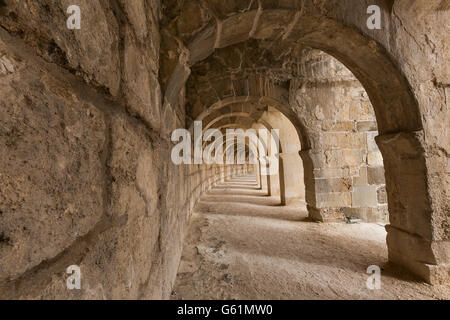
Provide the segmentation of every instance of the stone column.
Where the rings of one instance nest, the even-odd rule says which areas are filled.
[[[280,190],[280,176],[279,172],[277,172],[273,174],[266,176],[268,177],[268,181],[270,188],[270,196],[279,196],[281,195]],[[268,164],[267,169],[268,167],[267,172],[270,173],[269,170],[270,172],[269,167],[270,167]]]
[[[225,182],[226,172],[226,167],[227,166],[223,165],[221,167],[221,177],[220,182],[223,183]]]
[[[282,204],[287,204],[291,203],[296,200],[305,199],[305,193],[303,168],[302,161],[298,153],[280,153],[280,164],[281,200]]]
[[[261,179],[260,164],[259,159],[258,162],[252,167],[254,168],[253,173],[255,174],[257,186],[260,190],[261,188]]]
[[[340,181],[338,182],[326,179],[316,178],[315,173],[315,169],[320,167],[320,160],[317,153],[313,153],[312,150],[304,150],[299,152],[300,157],[302,158],[304,170],[305,196],[309,217],[313,220],[325,222],[342,221],[344,220],[344,207],[351,207],[351,195],[349,190],[346,192],[331,192],[336,188],[340,188],[346,184]]]
[[[450,242],[448,238],[449,212],[444,202],[444,208],[437,206],[439,195],[433,194],[433,187],[440,189],[438,185],[431,185],[432,179],[429,175],[432,166],[428,163],[424,149],[423,132],[404,133],[378,136],[376,140],[383,155],[386,174],[386,185],[388,200],[390,224],[386,226],[389,261],[402,265],[432,284],[450,282]]]

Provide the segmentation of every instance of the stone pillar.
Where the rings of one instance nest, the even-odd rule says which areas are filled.
[[[260,181],[261,190],[268,190],[268,180],[267,176],[266,176],[262,174],[262,165],[264,165],[262,162],[259,167],[259,171]]]
[[[273,196],[279,196],[281,195],[280,190],[280,176],[279,172],[278,172],[271,175],[268,175],[268,181],[270,188],[270,195]],[[266,167],[268,168],[267,171],[269,174],[269,165]]]
[[[325,222],[344,221],[344,207],[351,207],[351,196],[350,192],[332,192],[331,188],[335,188],[331,182],[324,179],[317,179],[315,176],[315,170],[320,162],[317,158],[317,154],[312,152],[312,150],[301,150],[299,154],[303,162],[304,172],[305,194],[305,198],[309,215],[312,220]]]
[[[317,220],[321,220],[315,218],[321,215],[315,215],[316,207],[315,189],[315,185],[314,172],[313,174],[314,167],[311,155],[311,149],[307,150],[302,150],[298,152],[302,160],[303,165],[304,169],[304,175],[305,195],[305,199],[310,218]]]
[[[303,173],[304,169],[303,168],[302,161],[298,153],[280,153],[280,178],[281,200],[281,204],[287,204],[291,203],[296,200],[305,199],[305,191]]]
[[[272,195],[271,186],[271,181],[272,179],[270,175],[268,174],[267,173],[269,169],[269,165],[268,164],[264,164],[266,165],[266,172],[265,177],[263,174],[263,180],[265,180],[265,182],[267,190],[267,195],[270,196]]]
[[[402,133],[379,136],[375,139],[383,155],[386,174],[386,185],[388,200],[390,224],[386,226],[389,261],[407,268],[431,284],[450,282],[450,242],[448,238],[448,227],[449,219],[448,206],[439,207],[438,203],[440,199],[436,198],[436,193],[445,195],[445,189],[442,193],[432,187],[439,189],[440,186],[431,183],[430,171],[431,165],[427,163],[426,155],[424,150],[423,132]]]
[[[225,165],[225,181],[229,181],[231,177],[231,165]]]
[[[223,165],[219,168],[221,168],[221,175],[220,182],[223,183],[225,182],[226,173],[226,169],[225,171],[226,167]]]
[[[256,178],[256,180],[257,186],[260,190],[262,186],[260,166],[260,162],[258,160],[257,164],[255,164],[253,168],[254,168],[253,173],[255,174]]]

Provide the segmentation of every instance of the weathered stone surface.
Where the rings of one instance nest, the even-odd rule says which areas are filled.
[[[361,167],[359,171],[359,175],[354,177],[353,178],[353,186],[358,186],[365,185],[369,184],[368,179],[368,173],[367,175],[368,168],[364,166],[365,167]]]
[[[370,221],[386,221],[386,201],[389,208],[388,247],[390,261],[405,266],[431,283],[448,281],[450,225],[448,211],[449,171],[448,105],[449,93],[448,34],[441,31],[449,17],[448,6],[439,0],[407,2],[373,0],[383,8],[383,30],[368,30],[365,19],[366,1],[233,1],[83,0],[77,1],[82,11],[81,30],[68,30],[66,8],[73,3],[65,0],[54,4],[35,0],[3,0],[0,9],[0,275],[0,297],[45,298],[169,298],[179,260],[186,223],[200,195],[221,179],[244,172],[247,168],[200,166],[181,169],[169,163],[170,131],[187,126],[200,116],[211,122],[217,118],[210,108],[221,114],[241,112],[215,122],[221,126],[251,127],[270,106],[282,113],[294,127],[301,145],[283,142],[283,153],[301,153],[306,196],[311,218],[323,221],[337,221],[349,213]],[[86,279],[82,292],[68,293],[65,287],[65,268],[72,263],[80,264]],[[294,173],[285,171],[267,182],[274,193],[288,194]],[[323,52],[308,47],[323,49],[340,61]]]
[[[400,134],[390,135],[378,137],[377,141],[385,158],[389,157],[385,167],[387,188],[389,195],[390,222],[392,226],[416,234],[420,235],[426,239],[429,239],[432,233],[430,224],[425,222],[429,219],[429,212],[426,208],[429,200],[423,197],[423,190],[427,186],[420,182],[425,176],[423,159],[420,156],[422,152],[420,141],[422,138],[421,133],[402,133]],[[397,172],[399,175],[394,174],[390,172]]]
[[[337,122],[333,121],[328,121],[324,120],[322,126],[322,130],[326,131],[339,132],[351,132],[355,130],[355,122],[353,121],[341,121]],[[358,130],[360,131],[359,128],[358,126]]]
[[[352,207],[376,207],[378,203],[377,198],[377,190],[375,186],[356,186],[353,188],[352,197]]]
[[[380,187],[377,191],[378,203],[382,204],[387,203],[388,203],[387,194],[385,187]]]
[[[377,125],[376,121],[358,121],[356,124],[356,130],[361,132],[370,131],[377,131]]]
[[[113,227],[101,235],[94,251],[87,256],[81,267],[85,264],[87,278],[85,281],[87,288],[93,288],[102,287],[109,299],[119,299],[125,297],[142,298],[149,294],[149,279],[154,269],[148,267],[148,261],[154,261],[156,269],[158,257],[158,239],[160,235],[161,214],[158,208],[158,191],[160,183],[160,169],[159,158],[153,149],[151,142],[146,135],[144,130],[135,128],[125,117],[114,117],[111,122],[112,130],[112,146],[111,157],[109,161],[110,171],[113,180],[111,192],[111,205],[108,213],[113,221]],[[104,273],[99,279],[90,275]],[[92,263],[100,258],[100,265]]]
[[[24,50],[23,42],[9,39],[11,48],[2,42],[0,48],[2,64],[8,67],[0,76],[2,84],[0,116],[2,130],[0,136],[2,164],[1,223],[1,253],[0,296],[10,298],[74,298],[79,299],[165,298],[169,297],[179,258],[172,252],[180,251],[187,211],[183,206],[161,205],[161,194],[166,195],[164,160],[168,158],[167,147],[162,146],[161,138],[148,128],[148,122],[128,115],[121,105],[107,102],[104,95],[88,88],[76,77],[52,65],[47,65],[37,57],[29,57],[31,51]],[[67,291],[65,269],[72,264],[80,265],[82,275],[82,291]],[[161,232],[171,229],[179,229],[169,237],[161,237]],[[162,211],[173,222],[167,228],[167,221],[161,218]],[[174,177],[184,176],[181,171],[171,170]]]
[[[350,190],[351,188],[351,180],[348,178],[340,178],[336,179],[316,179],[316,182],[315,180],[317,190],[319,193],[334,192],[345,192]]]
[[[104,201],[105,183],[103,158],[106,151],[105,120],[101,112],[93,105],[80,100],[69,85],[61,82],[49,73],[41,72],[38,66],[23,61],[15,55],[0,41],[0,52],[6,53],[2,61],[9,61],[14,68],[12,73],[0,76],[0,170],[0,230],[2,241],[0,241],[0,281],[7,279],[15,279],[25,272],[45,261],[53,258],[85,234],[98,222],[104,211]]]
[[[344,208],[344,213],[346,217],[351,218],[358,218],[368,222],[379,223],[388,223],[389,219],[388,209],[387,206],[377,206],[379,207],[370,208],[366,207],[360,208]]]
[[[368,183],[372,185],[381,185],[385,184],[385,174],[384,167],[368,167],[367,170],[368,179]]]
[[[24,1],[12,0],[7,2],[5,13],[1,16],[0,23],[6,29],[16,33],[27,34],[26,39],[31,45],[36,47],[39,54],[47,60],[64,66],[82,74],[86,81],[106,87],[114,95],[119,94],[120,78],[120,69],[119,36],[118,23],[113,14],[111,6],[100,1],[79,1],[82,17],[82,29],[74,31],[69,30],[66,25],[66,21],[69,15],[66,15],[66,10],[72,3],[68,1],[62,1],[51,5],[47,3],[35,1]]]
[[[352,197],[350,192],[341,192],[339,193],[318,193],[316,194],[317,200],[317,206],[318,208],[337,207],[348,207],[352,205]]]
[[[8,1],[5,11],[10,13],[2,16],[0,24],[14,32],[27,34],[26,41],[37,48],[37,52],[46,60],[60,64],[64,67],[82,76],[87,83],[106,89],[114,98],[124,94],[130,109],[157,128],[160,122],[161,96],[158,80],[159,64],[159,45],[160,39],[158,18],[160,2],[153,0],[119,1],[106,2],[97,0],[78,2],[81,12],[81,30],[69,30],[65,24],[69,16],[65,10],[74,3],[63,1],[50,5],[33,1]],[[129,21],[129,25],[124,23]]]
[[[148,61],[156,61],[151,59],[152,55],[145,51],[135,44],[132,38],[132,30],[127,28],[125,49],[124,54],[124,69],[123,78],[124,82],[123,89],[131,110],[136,113],[146,121],[154,128],[159,128],[161,119],[161,99],[160,86],[158,80],[158,65],[154,66]]]
[[[369,166],[377,167],[378,166],[382,166],[384,165],[383,158],[380,152],[369,152],[367,156],[367,162]]]

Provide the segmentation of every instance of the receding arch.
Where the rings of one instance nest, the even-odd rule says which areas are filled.
[[[221,22],[220,35],[215,26],[210,27],[201,32],[188,47],[191,53],[189,65],[192,66],[211,55],[216,48],[221,48],[251,39],[278,41],[276,29],[288,20],[292,25],[289,35],[285,36],[282,40],[293,43],[301,43],[307,46],[321,50],[337,58],[352,71],[365,88],[373,104],[378,121],[380,133],[387,133],[407,131],[416,131],[422,129],[421,118],[417,102],[405,77],[392,61],[384,49],[373,40],[365,37],[358,31],[335,20],[322,16],[304,16],[295,18],[296,11],[285,9],[263,10],[259,15],[270,17],[266,19],[261,18],[255,32],[250,32],[254,27],[252,18],[257,14],[257,10],[236,14]],[[189,68],[180,62],[170,77],[165,96],[165,104],[175,105],[178,100],[178,95],[188,78],[190,73]],[[272,22],[278,19],[280,24]]]
[[[236,97],[232,97],[222,100],[216,102],[197,116],[196,121],[201,121],[212,113],[233,104],[242,103],[253,103],[265,106],[271,106],[275,108],[283,114],[292,122],[298,133],[302,148],[302,150],[306,150],[310,149],[311,144],[309,139],[307,130],[305,126],[295,114],[292,109],[288,107],[288,102],[285,98],[284,101],[280,101],[274,98],[265,96],[240,96]],[[192,124],[189,131],[193,131],[193,126]]]
[[[354,28],[310,8],[300,11],[285,9],[261,9],[234,14],[218,23],[201,31],[188,46],[191,53],[189,64],[179,63],[170,77],[165,95],[164,108],[177,105],[179,95],[189,76],[190,67],[210,56],[215,50],[252,39],[268,41],[279,41],[286,45],[291,45],[294,50],[299,45],[319,49],[338,59],[354,74],[364,87],[374,108],[380,135],[375,139],[384,157],[389,210],[391,224],[387,227],[388,237],[389,259],[408,268],[430,282],[439,281],[447,271],[448,256],[443,257],[441,253],[447,243],[435,243],[435,236],[441,231],[436,231],[432,223],[434,214],[440,220],[443,208],[435,208],[434,202],[441,206],[443,201],[432,199],[428,185],[430,179],[425,151],[427,143],[422,124],[422,117],[417,100],[406,77],[393,58],[387,53],[386,49],[371,38]],[[302,139],[302,159],[306,160],[309,148],[303,148],[305,139]],[[423,250],[406,250],[414,243]],[[423,186],[412,190],[411,185]],[[253,96],[253,92],[248,92],[248,97]],[[435,247],[428,245],[434,243]]]

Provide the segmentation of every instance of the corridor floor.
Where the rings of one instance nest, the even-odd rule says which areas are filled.
[[[450,286],[446,285],[432,287],[417,281],[387,264],[386,232],[382,225],[367,223],[354,224],[336,223],[317,223],[308,221],[305,205],[301,203],[294,206],[283,207],[278,205],[279,200],[266,196],[266,191],[257,189],[254,176],[243,176],[218,185],[202,197],[193,215],[187,236],[172,298],[177,299],[450,299]],[[365,284],[369,276],[366,272],[369,265],[381,266],[381,290],[369,290]]]

